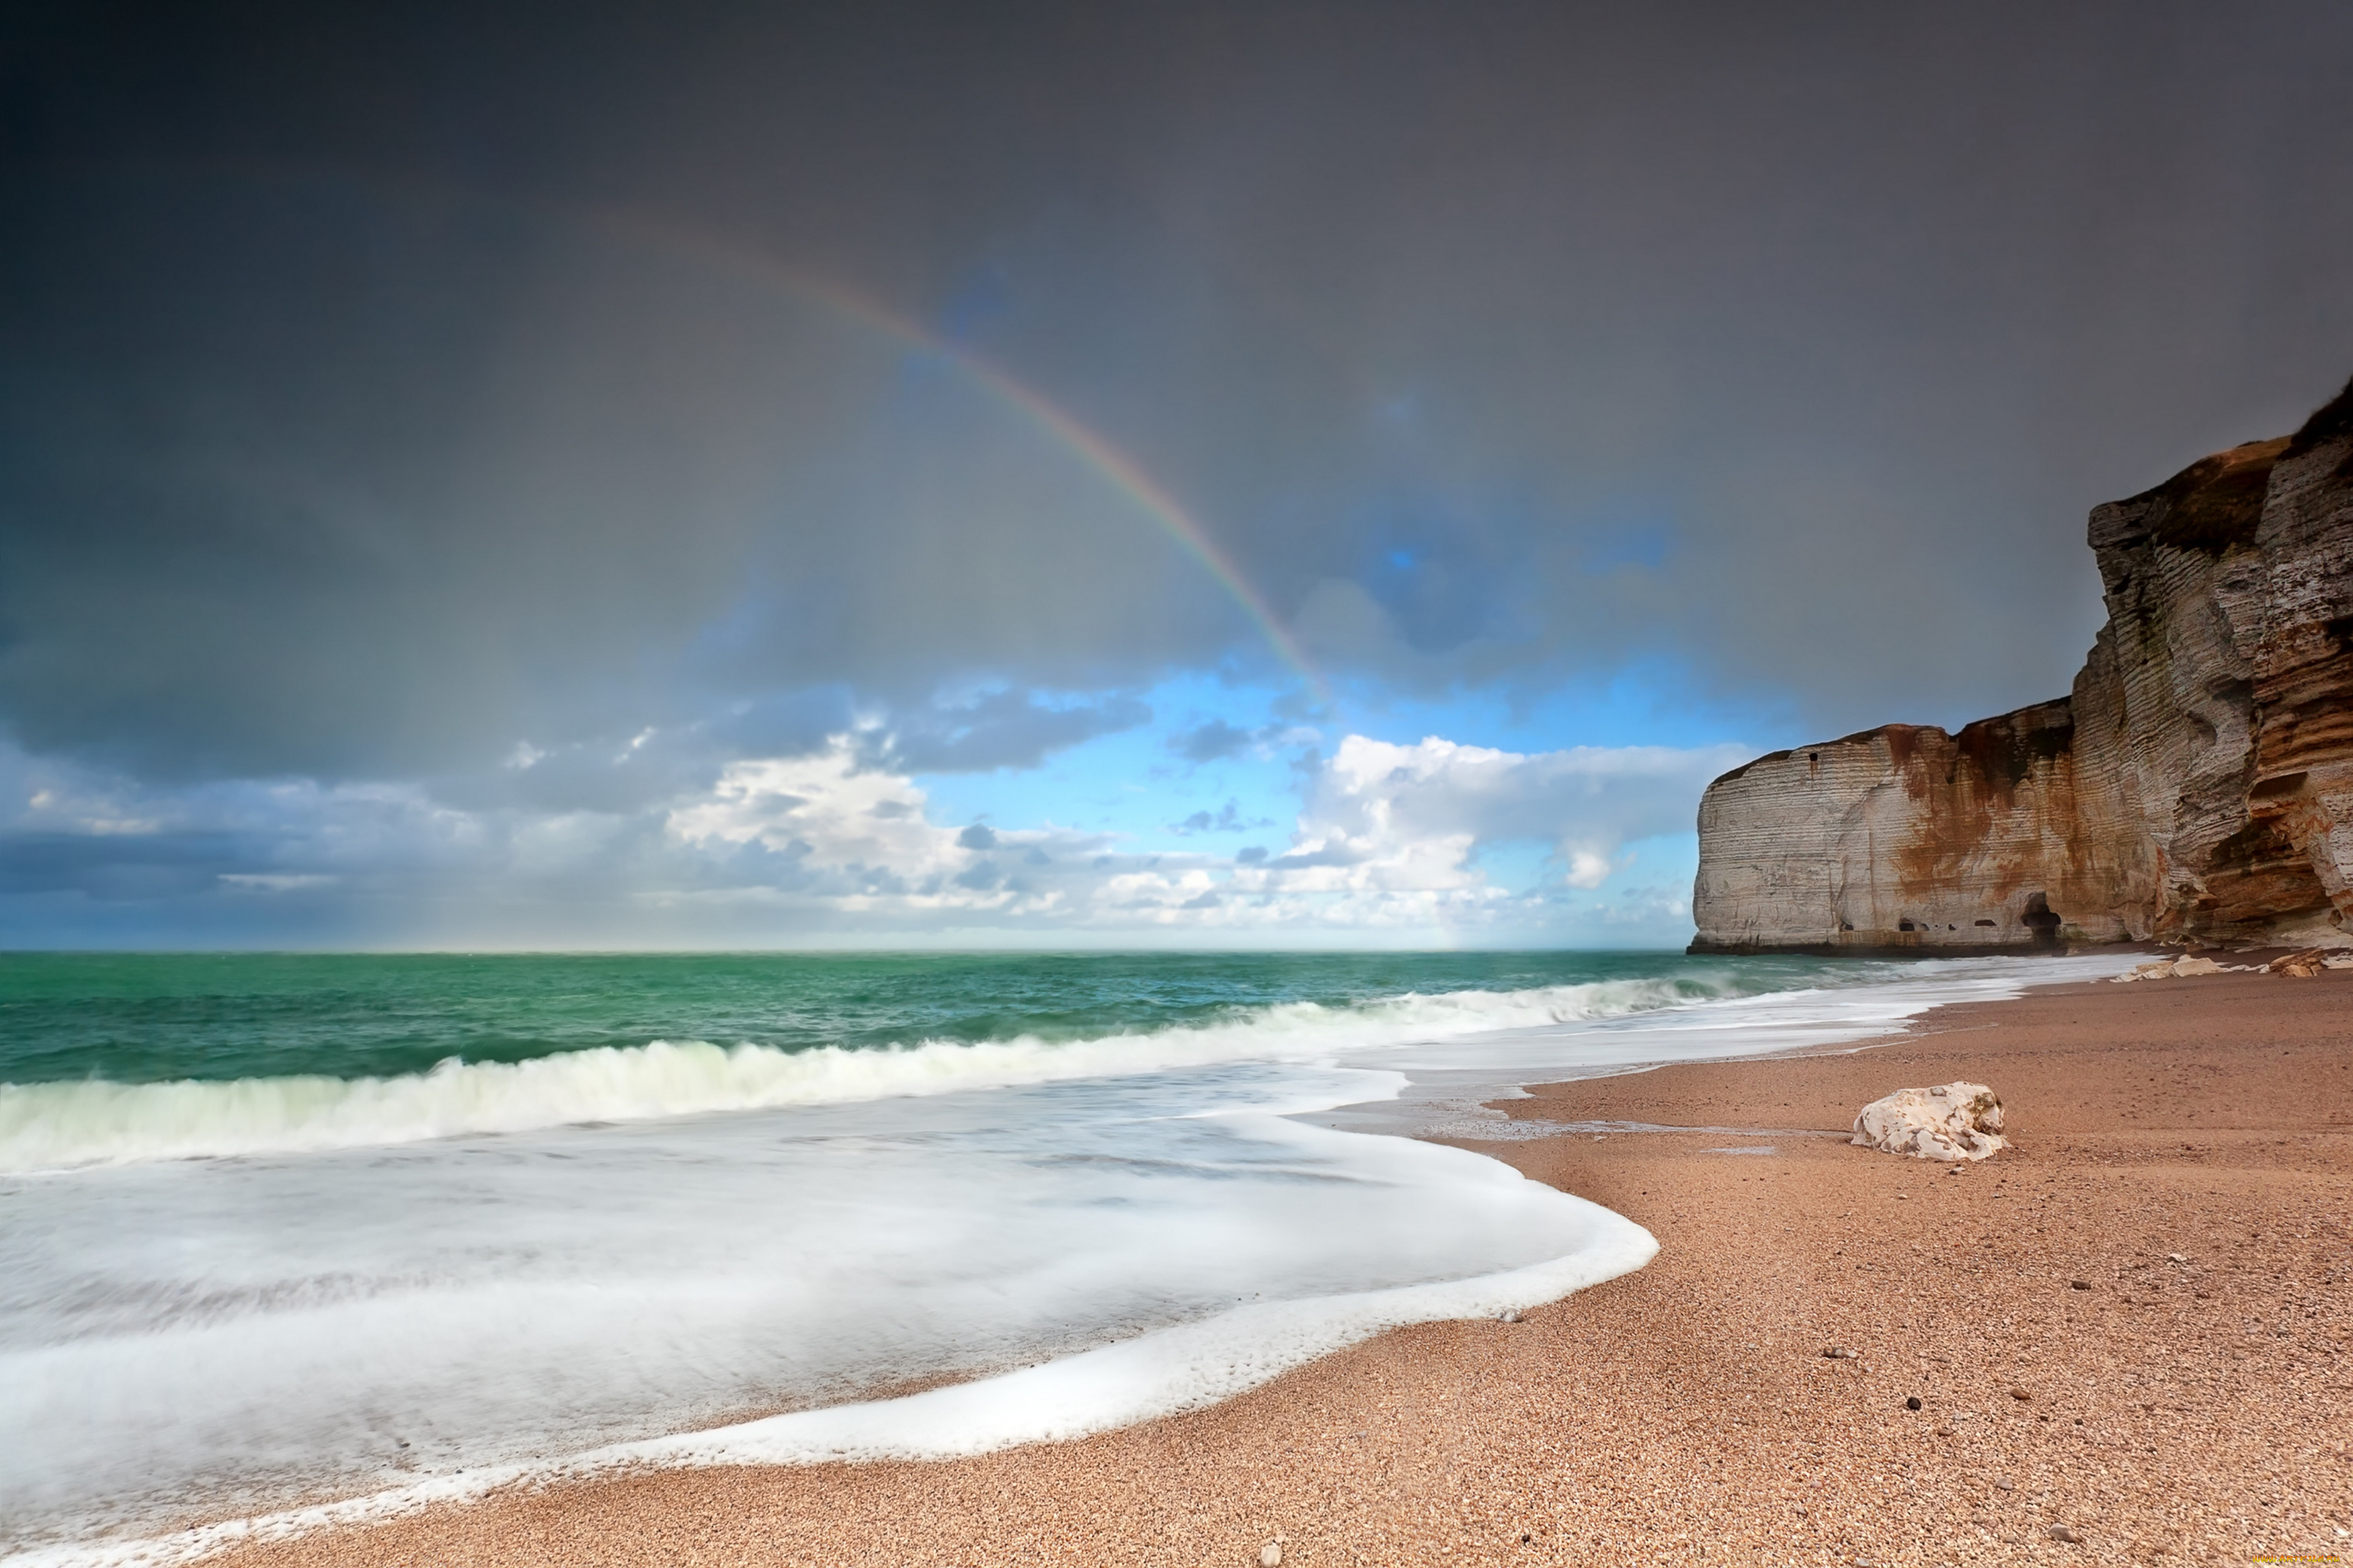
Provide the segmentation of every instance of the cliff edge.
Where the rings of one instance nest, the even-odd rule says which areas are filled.
[[[2069,696],[1947,731],[1899,723],[1758,759],[1715,780],[1701,803],[1693,952],[2030,951],[2072,942],[2144,940],[2353,945],[2353,383],[2295,434],[2204,458],[2155,489],[2094,509],[2088,527],[2109,615]]]

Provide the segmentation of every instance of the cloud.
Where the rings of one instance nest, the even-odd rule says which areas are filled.
[[[909,781],[868,769],[847,742],[818,756],[733,764],[710,797],[671,810],[666,826],[672,838],[709,853],[728,846],[760,846],[790,863],[787,876],[768,859],[741,861],[735,871],[770,893],[835,900],[857,912],[949,920],[1017,922],[1048,917],[1070,929],[1113,931],[1143,925],[1278,934],[1408,926],[1439,916],[1497,929],[1541,924],[1550,893],[1499,885],[1479,863],[1482,850],[1533,840],[1556,851],[1552,885],[1589,890],[1623,865],[1620,848],[1630,840],[1686,832],[1705,781],[1746,754],[1744,748],[1586,748],[1533,755],[1458,745],[1434,737],[1407,747],[1349,735],[1314,774],[1289,849],[1274,856],[1255,846],[1230,857],[1140,853],[1102,835],[971,825],[958,831],[929,822],[924,794]],[[1227,830],[1241,826],[1236,803],[1216,816],[1205,810],[1178,831]]]
[[[2313,172],[2353,160],[2335,77],[2353,28],[2343,6],[2287,5],[2260,28],[2197,32],[2119,4],[2051,17],[2014,4],[1780,28],[1711,5],[1387,20],[1338,38],[1317,13],[1242,8],[1223,29],[1176,13],[1106,36],[1037,13],[979,29],[950,6],[888,20],[752,8],[688,29],[581,17],[560,62],[490,18],[451,14],[434,50],[368,7],[293,27],[270,5],[206,27],[164,5],[64,16],[17,51],[0,288],[0,719],[24,744],[171,777],[444,778],[510,754],[706,727],[812,689],[905,708],[957,681],[1100,695],[1175,668],[1281,672],[1251,615],[1170,540],[1153,510],[987,383],[784,281],[803,273],[955,330],[960,343],[1088,424],[1191,513],[1311,656],[1339,679],[1425,693],[1546,684],[1649,652],[1682,658],[1704,688],[1794,698],[1824,733],[1884,719],[1962,719],[2062,689],[2100,614],[2080,519],[2214,447],[2288,428],[2345,374],[2341,276],[2353,208],[2308,198]],[[890,766],[994,769],[1130,719],[1108,707],[907,731]],[[806,735],[712,747],[722,759],[807,749]],[[1178,753],[1231,756],[1236,734],[1207,725]],[[2168,135],[2125,136],[2159,104]]]
[[[1180,837],[1207,833],[1236,833],[1273,826],[1271,819],[1242,817],[1239,799],[1229,799],[1219,811],[1198,810],[1181,821],[1168,825],[1168,830]]]
[[[270,893],[280,893],[332,886],[341,879],[337,877],[313,873],[290,874],[276,873],[224,873],[219,876],[220,881],[235,889]]]
[[[749,276],[565,215],[332,180],[154,174],[7,187],[0,218],[47,237],[0,257],[0,720],[34,748],[122,761],[153,776],[424,776],[642,731],[732,732],[756,755],[763,721],[806,744],[812,700],[909,710],[893,764],[933,770],[1024,766],[1047,750],[1148,717],[1108,686],[1234,641],[1244,615],[1206,574],[1171,574],[1170,546],[1145,507],[948,358],[908,368],[905,344]],[[1049,708],[1008,690],[926,715],[934,691],[1002,682],[1095,693]]]
[[[1058,702],[1044,702],[1032,691],[998,690],[955,705],[925,704],[894,710],[888,721],[860,731],[861,752],[875,767],[911,773],[976,772],[1034,767],[1049,753],[1103,735],[1145,725],[1153,718],[1151,707],[1133,696],[1114,693],[1099,699],[1067,698]]]
[[[1215,762],[1241,752],[1258,739],[1258,732],[1235,726],[1222,720],[1214,720],[1170,737],[1167,747],[1176,754],[1194,764]]]
[[[451,805],[414,786],[227,783],[165,790],[0,749],[0,781],[22,805],[0,828],[0,938],[46,940],[61,929],[124,931],[162,910],[282,943],[318,941],[323,910],[335,935],[404,943],[428,931],[471,945],[549,946],[593,942],[745,945],[825,940],[1179,940],[1265,943],[1427,941],[1432,925],[1497,940],[1542,940],[1587,917],[1559,900],[1588,853],[1615,868],[1626,840],[1685,826],[1698,787],[1724,754],[1647,748],[1516,754],[1429,740],[1405,747],[1350,735],[1314,770],[1287,850],[1248,847],[1232,855],[1150,849],[1105,832],[937,821],[930,794],[911,777],[875,767],[860,735],[846,732],[802,756],[740,759],[660,805],[612,812]],[[1552,850],[1556,865],[1533,885],[1494,876],[1482,857],[1531,839]],[[1232,802],[1206,825],[1222,831],[1242,824]]]
[[[846,736],[862,765],[888,773],[960,773],[1034,767],[1054,752],[1151,721],[1150,706],[1126,694],[1085,695],[1007,690],[893,705],[859,702],[843,688],[827,687],[743,702],[707,719],[544,744],[521,740],[492,767],[441,773],[424,781],[437,799],[472,808],[630,814],[713,785],[729,762],[746,757],[805,756],[825,752]]]
[[[1347,868],[1352,878],[1459,884],[1474,874],[1477,850],[1496,844],[1535,841],[1554,847],[1567,887],[1598,888],[1617,867],[1616,853],[1627,840],[1691,832],[1697,801],[1707,782],[1748,756],[1736,743],[1694,749],[1656,747],[1579,748],[1530,755],[1461,744],[1432,736],[1409,747],[1353,735],[1343,741],[1312,788],[1294,847],[1268,864],[1276,870]]]

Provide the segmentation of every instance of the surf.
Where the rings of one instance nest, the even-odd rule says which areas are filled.
[[[927,1040],[881,1047],[723,1045],[695,1038],[562,1051],[517,1061],[469,1062],[452,1056],[423,1073],[343,1078],[323,1074],[125,1084],[102,1079],[0,1086],[0,1173],[21,1174],[153,1160],[297,1153],[561,1127],[857,1101],[1142,1074],[1252,1060],[1325,1060],[1386,1046],[1611,1017],[1689,1005],[1741,990],[1732,982],[1683,976],[1609,980],[1501,992],[1407,993],[1350,1006],[1297,1000],[1238,1010],[1224,1022],[1056,1040],[1030,1033],[1002,1040]]]

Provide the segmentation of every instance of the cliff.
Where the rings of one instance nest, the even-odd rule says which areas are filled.
[[[1947,731],[1897,724],[1758,759],[1717,779],[1702,801],[1694,952],[2030,950],[2068,942],[2137,940],[2353,944],[2353,384],[2293,435],[2205,458],[2151,491],[2094,509],[2088,528],[2109,614],[2070,696]]]

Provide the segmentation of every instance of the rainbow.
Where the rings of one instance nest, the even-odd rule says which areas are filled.
[[[1298,677],[1319,705],[1331,706],[1333,690],[1249,579],[1201,524],[1179,501],[1111,442],[1037,391],[975,354],[849,289],[790,269],[761,253],[698,230],[607,209],[584,215],[591,224],[608,234],[688,256],[805,303],[816,305],[940,361],[993,400],[1011,409],[1109,482],[1209,574],[1244,611],[1280,661]]]

